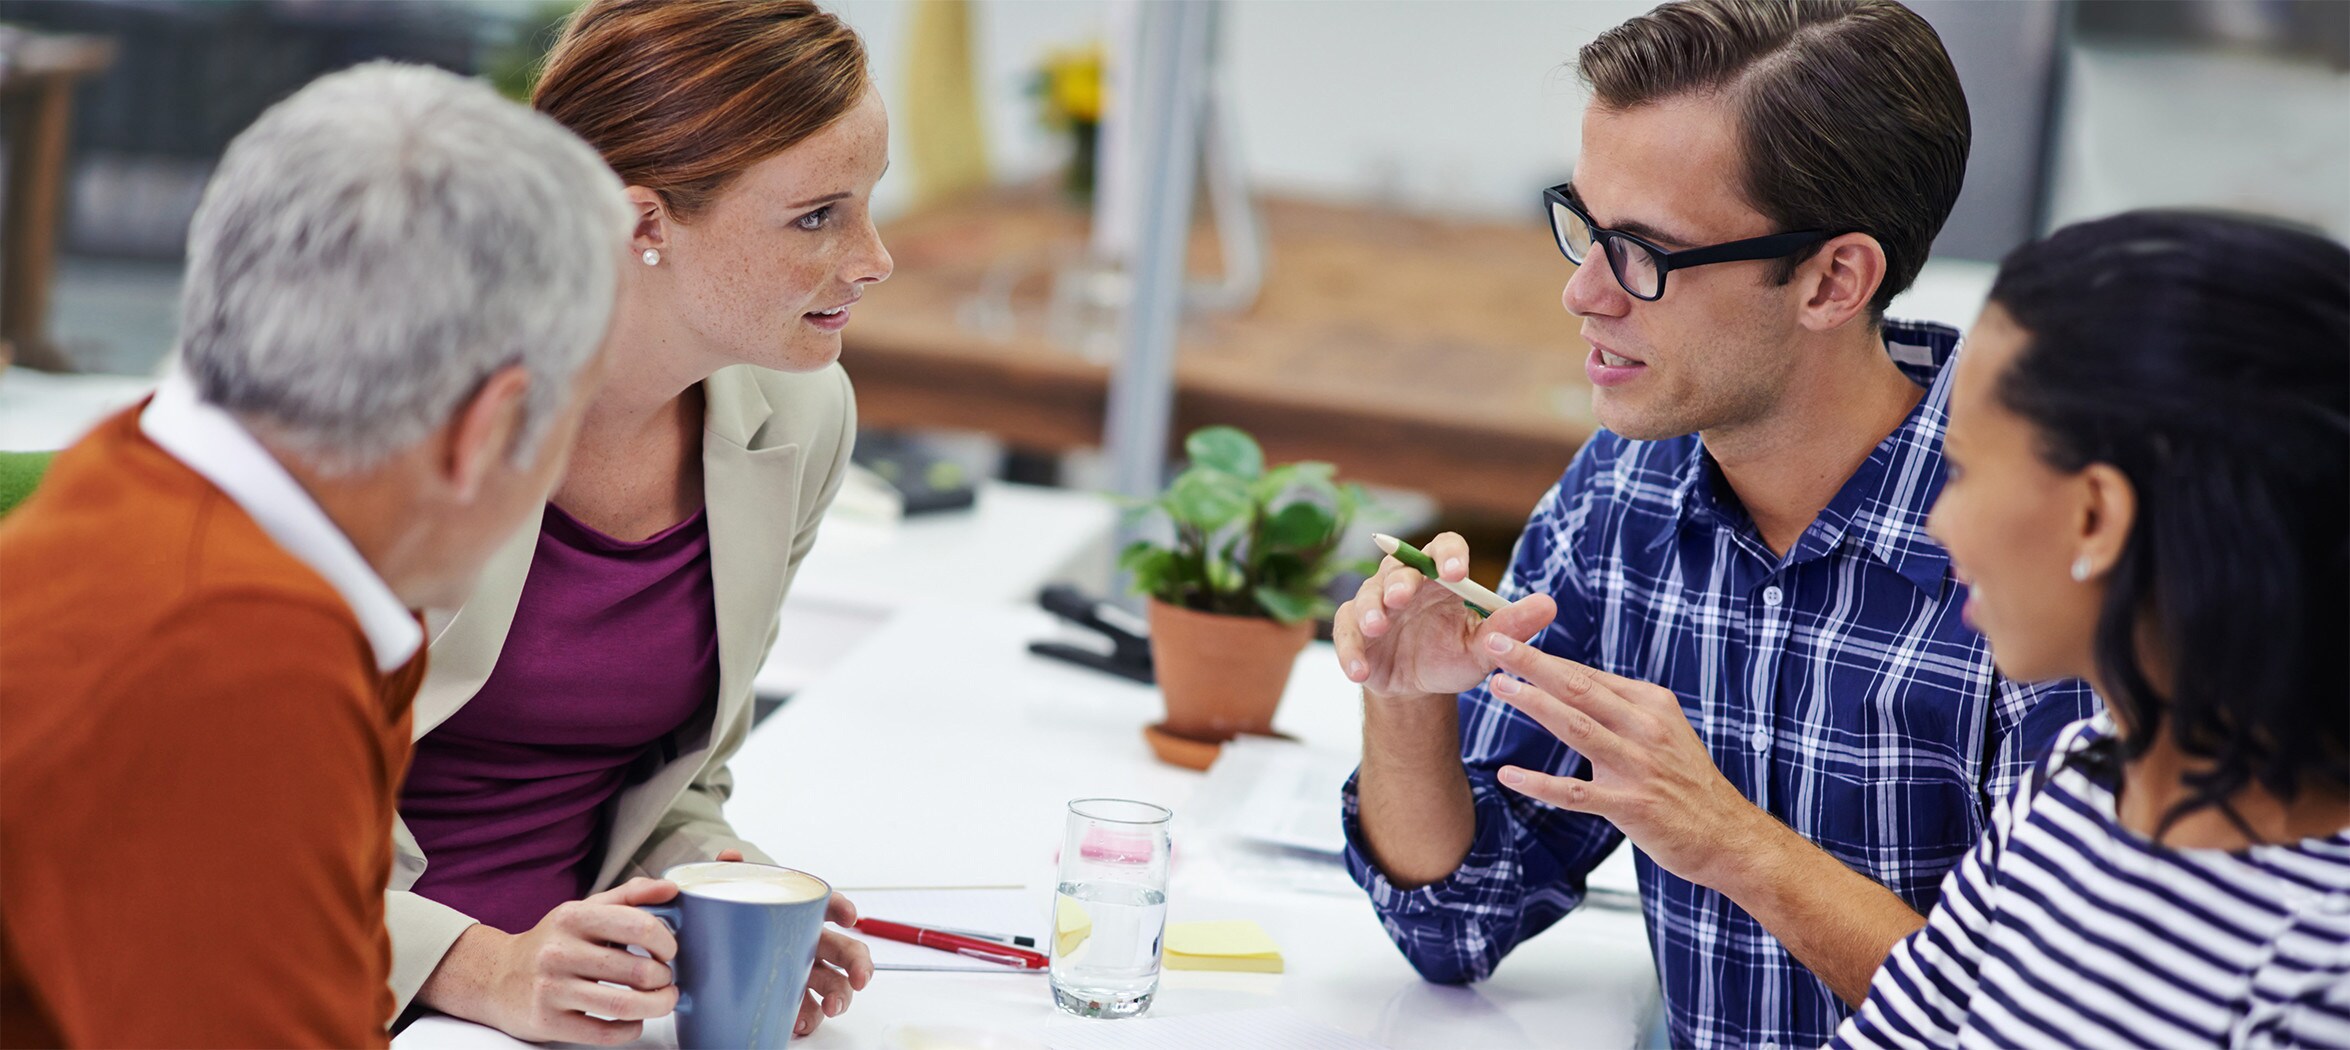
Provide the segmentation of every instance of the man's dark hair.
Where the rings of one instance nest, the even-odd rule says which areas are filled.
[[[1579,51],[1578,71],[1599,106],[1618,111],[1693,94],[1717,94],[1735,107],[1743,166],[1739,182],[1747,200],[1782,229],[1863,232],[1877,239],[1887,257],[1887,270],[1870,303],[1873,318],[1913,282],[1960,192],[1971,135],[1970,117],[1957,74],[1936,32],[1917,14],[1891,0],[1688,0],[1666,4],[1601,34]],[[1785,260],[1776,280],[1789,280],[1809,254]]]

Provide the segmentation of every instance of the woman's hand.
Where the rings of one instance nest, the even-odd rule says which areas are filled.
[[[815,963],[812,967],[794,1030],[794,1038],[808,1035],[825,1019],[846,1012],[855,991],[864,989],[872,978],[873,969],[868,948],[858,939],[829,929],[821,934]],[[830,924],[853,928],[858,918],[853,902],[835,893],[828,902],[826,918]],[[739,850],[727,849],[716,855],[718,861],[740,861],[745,858]]]
[[[854,991],[867,987],[874,973],[869,950],[860,939],[827,928],[820,937],[816,962],[811,970],[807,990],[795,1027],[795,1036],[803,1036],[811,1032],[827,1017],[837,1016],[848,1009]],[[852,928],[858,920],[857,910],[849,899],[836,893],[828,901],[826,918],[831,924]]]
[[[668,881],[639,878],[584,900],[560,904],[529,931],[515,936],[479,923],[463,932],[418,993],[418,1001],[446,1013],[486,1024],[523,1040],[613,1045],[640,1038],[644,1020],[667,1015],[675,1008],[677,993],[668,964],[674,957],[678,944],[666,925],[634,905],[662,903],[674,897],[679,888]],[[636,956],[616,944],[641,946],[652,958]]]

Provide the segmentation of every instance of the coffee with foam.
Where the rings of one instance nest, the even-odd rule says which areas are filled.
[[[765,865],[740,862],[707,862],[680,866],[669,871],[666,877],[678,884],[683,892],[693,896],[745,903],[788,904],[820,899],[829,895],[830,887],[821,880],[798,871]]]

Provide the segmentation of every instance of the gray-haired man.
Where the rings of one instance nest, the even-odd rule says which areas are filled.
[[[62,454],[38,493],[0,528],[0,816],[9,840],[0,867],[0,1045],[382,1045],[391,1007],[383,901],[395,791],[409,755],[409,705],[424,664],[415,607],[457,604],[492,551],[545,501],[599,373],[630,216],[617,178],[571,132],[475,83],[432,69],[375,64],[323,78],[271,109],[229,146],[192,225],[179,350],[185,373]]]

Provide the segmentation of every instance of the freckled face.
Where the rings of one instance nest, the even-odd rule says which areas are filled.
[[[1997,397],[1996,386],[2029,337],[1997,304],[1991,304],[1970,331],[1965,350],[1955,360],[1945,452],[1950,473],[1929,518],[1929,533],[1949,550],[1959,577],[1972,588],[1963,615],[1988,640],[1998,669],[2013,680],[2031,681],[2080,676],[2092,670],[2092,640],[2103,597],[2103,586],[2072,582],[2069,572],[2086,498],[2080,475],[2059,471],[2041,457],[2032,423],[2007,408]]]
[[[841,353],[841,332],[865,286],[888,278],[894,266],[872,223],[871,193],[888,164],[888,120],[878,92],[873,92],[836,122],[799,143],[750,167],[691,222],[670,221],[661,261],[676,289],[675,322],[702,350],[731,363],[747,363],[790,372],[814,371],[834,362]]]

